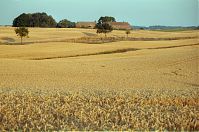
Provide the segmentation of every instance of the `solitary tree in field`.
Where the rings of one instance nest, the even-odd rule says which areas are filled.
[[[127,36],[128,39],[128,35],[131,33],[130,30],[126,30],[126,32],[125,32]]]
[[[104,33],[106,38],[107,34],[107,33],[113,32],[112,31],[113,29],[111,25],[110,24],[105,22],[106,23],[98,23],[96,24],[97,32],[98,33]]]
[[[112,32],[113,28],[111,24],[109,23],[111,22],[115,22],[116,21],[114,17],[104,16],[106,17],[100,17],[98,21],[98,22],[95,27],[97,30],[97,34],[104,33],[106,38],[107,34],[108,33]]]
[[[24,27],[18,27],[20,28],[16,28],[15,31],[15,32],[17,35],[18,36],[21,38],[21,45],[22,43],[22,38],[24,37],[28,37],[29,31],[27,30],[29,29]]]

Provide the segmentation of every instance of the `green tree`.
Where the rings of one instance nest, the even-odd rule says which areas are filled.
[[[15,32],[17,35],[18,36],[21,38],[21,45],[22,43],[22,38],[24,37],[28,37],[28,36],[29,33],[28,28],[23,27],[19,27],[15,29]]]
[[[98,23],[96,24],[97,32],[98,33],[104,33],[106,38],[107,34],[108,33],[112,32],[113,28],[110,24],[105,22],[106,23]]]
[[[100,33],[104,33],[105,35],[105,37],[108,35],[106,34],[112,32],[113,28],[110,24],[109,22],[111,22],[115,21],[115,18],[113,17],[106,16],[104,17],[100,17],[97,24],[96,25],[95,27],[97,30],[98,35]]]
[[[60,21],[57,25],[57,27],[62,28],[74,28],[75,27],[75,23],[70,21],[66,19],[64,19]]]
[[[26,27],[30,25],[30,21],[29,20],[31,19],[31,15],[29,14],[24,13],[22,14],[21,15],[14,19],[13,24],[14,27],[18,27],[22,26]]]
[[[114,17],[108,16],[104,16],[106,17],[100,17],[98,21],[98,23],[112,22],[116,22],[116,19]]]
[[[16,18],[13,21],[13,27],[56,27],[57,23],[56,22],[53,18],[53,17],[49,15],[49,17],[46,13],[42,12],[44,13],[38,13],[28,14],[24,13],[20,15]]]
[[[130,30],[126,30],[125,32],[127,36],[128,39],[128,35],[132,32]]]

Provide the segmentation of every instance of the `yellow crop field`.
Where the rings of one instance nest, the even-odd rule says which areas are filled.
[[[14,28],[10,27],[0,27],[0,131],[35,131],[98,130],[133,130],[142,131],[147,130],[152,131],[156,130],[195,131],[199,130],[199,99],[198,95],[199,91],[199,53],[198,30],[172,32],[133,30],[128,38],[151,38],[155,39],[150,41],[134,40],[118,40],[113,42],[94,44],[75,42],[77,39],[100,38],[104,38],[103,34],[97,35],[95,29],[78,29],[30,28],[29,38],[24,38],[24,44],[20,46],[20,40],[14,32]],[[121,30],[116,30],[107,35],[114,38],[126,37],[125,31]],[[175,40],[159,40],[154,38],[180,38]],[[74,42],[68,41],[72,39]]]
[[[72,29],[64,28],[66,29],[60,28],[29,28],[30,34],[29,33],[30,38],[24,39],[24,42],[33,42],[31,43],[43,42],[50,41],[48,42],[57,41],[63,41],[67,39],[70,39],[84,37],[92,37],[97,36],[104,37],[104,35],[102,34],[98,35],[96,34],[96,30],[92,29]],[[136,31],[132,31],[129,37],[144,38],[165,38],[184,37],[194,37],[198,36],[198,31],[191,31],[173,32],[169,32],[153,31],[137,30],[139,31],[134,30]],[[14,32],[14,27],[1,27],[0,30],[0,42],[4,43],[8,42],[13,43],[18,43],[21,41],[20,40],[16,35]],[[107,35],[110,37],[126,37],[125,31],[121,30],[115,30],[110,34]]]

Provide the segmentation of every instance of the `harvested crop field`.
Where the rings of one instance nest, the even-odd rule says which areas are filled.
[[[14,33],[13,28],[0,28],[0,131],[19,130],[35,130],[39,131],[56,130],[184,130],[195,131],[199,130],[199,99],[198,95],[199,91],[199,44],[197,38],[175,40],[147,41],[121,41],[109,43],[93,44],[65,42],[66,39],[86,37],[83,35],[95,34],[95,30],[79,29],[30,29],[30,38],[23,39],[31,44],[24,45],[18,45],[19,40]],[[150,38],[165,37],[196,37],[198,31],[170,32],[150,31],[132,31],[132,37],[146,37]],[[125,31],[115,31],[109,36],[113,36],[123,37]],[[56,42],[52,39],[60,39],[62,42]]]

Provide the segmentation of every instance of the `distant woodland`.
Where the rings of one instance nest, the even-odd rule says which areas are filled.
[[[29,13],[27,14],[25,13],[24,13],[20,15],[13,20],[13,25],[11,26],[16,27],[45,27],[52,28],[50,27],[66,28],[75,27],[75,23],[70,21],[66,19],[64,19],[57,23],[54,18],[50,15],[48,15],[45,13],[31,13],[33,14]]]

